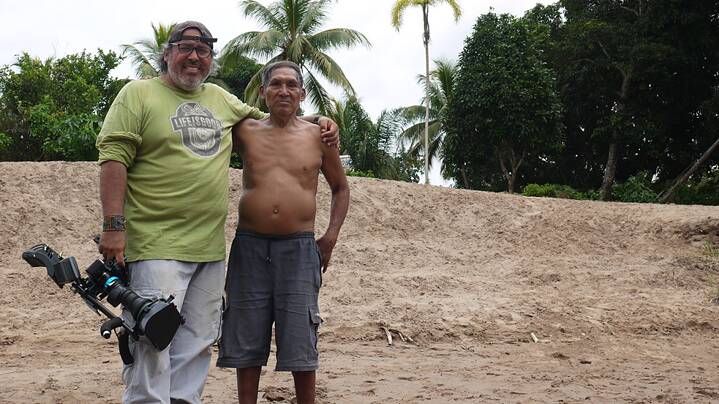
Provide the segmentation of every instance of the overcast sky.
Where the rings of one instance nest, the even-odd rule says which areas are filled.
[[[0,0],[5,35],[0,36],[0,65],[13,64],[17,55],[25,51],[39,58],[58,57],[87,50],[93,52],[98,48],[120,52],[120,45],[151,37],[151,23],[169,24],[191,19],[203,22],[218,40],[217,49],[221,49],[230,39],[243,32],[260,29],[259,25],[243,16],[237,0],[210,0],[204,1],[178,0],[170,1],[126,0],[122,2],[109,2],[94,0]],[[416,75],[424,73],[424,51],[422,43],[422,16],[419,8],[410,9],[405,13],[402,28],[398,33],[390,24],[390,11],[394,0],[338,0],[330,10],[330,17],[323,29],[342,27],[358,30],[370,40],[372,47],[333,51],[329,54],[338,62],[353,85],[364,107],[375,119],[383,109],[416,104],[421,101],[422,91],[416,81]],[[430,59],[444,58],[456,61],[464,43],[478,17],[492,9],[497,13],[509,13],[520,16],[538,2],[546,4],[550,1],[524,0],[457,0],[463,11],[461,19],[455,24],[449,5],[442,4],[430,9],[430,26],[431,32]],[[133,77],[133,69],[127,61],[112,72],[116,77]],[[430,178],[433,184],[443,184],[436,166]],[[330,91],[337,97],[343,95],[336,88]],[[271,0],[259,0],[267,6]]]

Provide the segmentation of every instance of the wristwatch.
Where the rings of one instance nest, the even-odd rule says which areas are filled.
[[[125,217],[122,215],[113,215],[111,216],[103,216],[103,222],[102,227],[104,232],[111,231],[125,231]]]

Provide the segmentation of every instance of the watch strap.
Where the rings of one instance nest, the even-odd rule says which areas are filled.
[[[113,215],[109,216],[104,216],[102,226],[104,232],[111,231],[125,231],[125,217],[122,215]]]

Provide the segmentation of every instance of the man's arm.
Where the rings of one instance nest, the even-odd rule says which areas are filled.
[[[331,119],[323,116],[315,115],[301,116],[300,118],[308,122],[310,122],[319,125],[321,130],[321,136],[322,142],[329,146],[333,146],[339,149],[339,129],[337,124]]]
[[[101,201],[103,218],[111,216],[124,214],[124,203],[127,181],[127,170],[124,164],[117,161],[108,160],[102,163],[100,170],[100,197]],[[103,231],[98,248],[107,260],[113,258],[123,267],[125,266],[124,257],[124,253],[126,245],[125,231]]]
[[[330,212],[330,219],[328,227],[324,235],[317,241],[322,257],[322,261],[321,265],[324,273],[326,271],[342,225],[348,211],[350,193],[346,177],[339,156],[339,151],[337,148],[323,145],[323,159],[321,169],[330,187],[332,194]]]

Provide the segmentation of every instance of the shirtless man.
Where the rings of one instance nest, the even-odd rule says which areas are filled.
[[[318,366],[317,329],[322,320],[319,315],[318,298],[322,274],[326,270],[349,204],[349,189],[337,149],[321,143],[319,127],[297,118],[300,103],[305,97],[300,68],[292,62],[278,62],[267,66],[263,72],[260,92],[270,110],[270,117],[262,120],[246,119],[234,127],[233,140],[243,159],[243,192],[240,200],[238,229],[230,252],[226,289],[228,299],[217,366],[237,368],[239,403],[256,403],[261,367],[266,365],[270,350],[272,324],[275,323],[275,337],[277,348],[277,371],[292,371],[298,403],[315,403],[315,371]],[[321,169],[332,191],[329,225],[324,235],[315,242],[314,229],[318,176]]]

